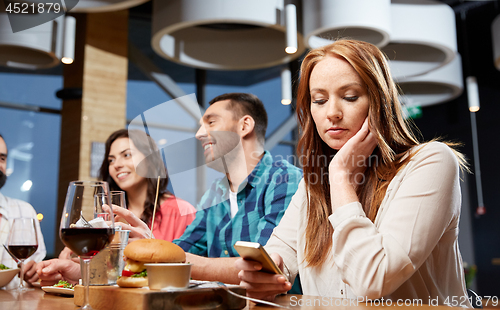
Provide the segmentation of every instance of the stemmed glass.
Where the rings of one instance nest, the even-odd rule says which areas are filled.
[[[88,297],[89,293],[89,264],[91,259],[111,242],[114,236],[114,223],[112,211],[109,215],[101,209],[103,204],[111,205],[109,195],[109,187],[107,182],[99,181],[72,181],[69,185],[61,220],[60,231],[60,238],[64,244],[80,257],[82,267],[82,277],[84,288],[84,300],[82,309],[87,310],[91,310]],[[101,198],[96,199],[97,195]],[[103,203],[95,203],[99,201]]]
[[[21,292],[33,290],[24,286],[24,261],[35,253],[38,248],[38,239],[36,227],[36,223],[34,218],[15,218],[11,227],[8,242],[8,249],[16,258],[20,260],[20,285],[17,291]]]

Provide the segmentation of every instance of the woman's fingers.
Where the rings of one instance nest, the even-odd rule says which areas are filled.
[[[247,292],[251,292],[252,296],[259,295],[275,295],[283,293],[285,293],[292,288],[291,287],[290,283],[284,284],[267,284],[265,285],[259,284],[243,281],[241,281],[239,285],[245,288]]]
[[[115,208],[113,208],[113,213],[126,220],[130,225],[135,227],[139,226],[140,227],[144,226],[148,226],[140,219],[136,216],[135,217],[134,213],[129,210],[119,207]],[[105,206],[105,211],[109,212],[109,207]]]
[[[270,256],[271,258],[280,269],[281,270],[283,271],[283,260],[281,256],[277,253],[271,253]]]
[[[250,260],[246,260],[242,258],[240,258],[235,261],[235,267],[240,270],[244,270],[253,271],[261,270],[262,268],[261,264],[255,261]]]
[[[332,162],[334,162],[336,166],[342,167],[345,166],[346,168],[353,163],[362,163],[362,158],[366,158],[371,155],[378,142],[375,135],[369,129],[369,122],[367,117],[364,122],[361,128],[353,137],[348,140],[345,144],[337,153]],[[350,168],[358,168],[354,166]]]
[[[138,239],[149,238],[151,234],[151,231],[146,224],[133,213],[129,210],[119,207],[115,207],[117,208],[113,208],[114,215],[125,220],[129,224],[114,221],[116,226],[121,226],[125,230],[131,230],[129,238],[130,241]],[[107,212],[109,212],[109,208],[110,207],[106,206],[102,208]]]
[[[371,149],[372,153],[373,151],[377,145],[378,142],[376,136],[371,132],[369,132],[366,137],[364,141],[365,142],[366,142]],[[370,153],[371,155],[371,152]]]
[[[283,283],[260,283],[241,281],[239,285],[245,288],[247,292],[247,296],[259,299],[271,301],[275,299],[276,295],[285,293],[291,289],[291,285],[289,282]],[[252,272],[255,273],[264,273],[262,272]]]
[[[129,242],[136,241],[134,240],[149,238],[151,233],[151,231],[147,226],[146,224],[141,221],[144,224],[140,226],[142,227],[135,227],[131,225],[120,222],[115,222],[115,226],[120,226],[122,230],[130,230],[129,238]]]
[[[276,285],[276,287],[282,287],[287,281],[286,277],[276,274],[272,274],[264,272],[249,271],[241,270],[238,274],[239,279],[248,283],[263,284],[269,284]]]
[[[241,258],[235,261],[235,267],[240,270],[238,274],[240,280],[240,285],[246,289],[248,296],[259,299],[272,301],[278,293],[279,294],[284,293],[291,289],[291,284],[285,276],[278,274],[273,274],[261,271],[262,266],[260,263],[250,260],[246,260]],[[281,257],[278,254],[274,253],[270,255],[279,268],[283,269],[283,262]]]

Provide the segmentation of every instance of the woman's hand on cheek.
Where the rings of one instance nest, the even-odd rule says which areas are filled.
[[[363,176],[364,172],[370,163],[369,158],[377,144],[377,140],[374,134],[369,131],[368,116],[364,122],[360,130],[350,139],[343,146],[336,154],[330,163],[329,168],[330,178],[330,182],[348,181],[352,184],[356,184],[360,182],[359,178],[364,178]]]

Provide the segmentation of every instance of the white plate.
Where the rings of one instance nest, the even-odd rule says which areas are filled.
[[[15,268],[17,269],[12,269],[0,270],[0,287],[2,287],[8,284],[19,272],[19,268]]]
[[[74,294],[74,290],[65,288],[62,288],[50,286],[45,286],[41,287],[42,290],[48,293],[64,295],[69,295],[73,296]]]

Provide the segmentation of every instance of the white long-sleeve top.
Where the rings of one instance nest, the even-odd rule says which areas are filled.
[[[334,231],[332,248],[328,250],[328,259],[321,267],[306,267],[305,256],[305,244],[314,240],[306,240],[307,212],[305,182],[301,181],[300,185],[279,225],[275,229],[265,248],[270,253],[276,252],[282,256],[292,282],[299,272],[304,294],[342,298],[363,298],[374,299],[381,298],[394,300],[421,299],[424,304],[429,303],[429,299],[438,299],[439,305],[455,295],[459,306],[471,307],[467,299],[462,261],[458,244],[459,221],[461,202],[458,161],[452,150],[443,143],[433,142],[414,148],[419,150],[406,166],[401,169],[390,183],[374,222],[368,220],[360,202],[349,203],[337,209],[329,218]]]

